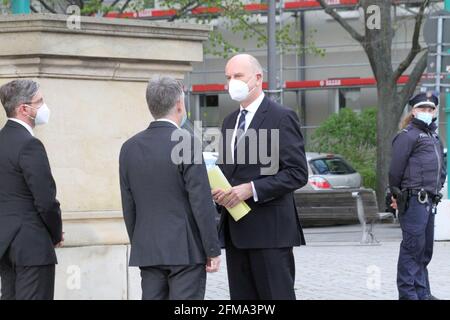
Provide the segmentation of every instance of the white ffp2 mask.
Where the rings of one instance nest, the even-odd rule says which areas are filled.
[[[248,98],[249,93],[256,88],[249,90],[248,84],[241,80],[232,79],[229,83],[228,88],[229,93],[231,98],[232,99],[236,101],[241,102]]]
[[[50,114],[50,110],[46,104],[45,103],[39,108],[38,109],[30,106],[29,107],[37,110],[37,113],[35,118],[29,117],[35,121],[35,125],[43,125],[48,123],[49,122]]]

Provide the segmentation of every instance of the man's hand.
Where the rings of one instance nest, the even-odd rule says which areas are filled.
[[[212,192],[212,196],[214,201],[218,204],[222,206],[224,205],[224,203],[223,201],[225,197],[225,191],[222,189],[213,189]]]
[[[64,236],[65,232],[62,233],[61,241],[55,245],[55,248],[59,248],[63,247],[64,243]]]
[[[206,268],[206,272],[211,273],[213,273],[219,271],[221,259],[220,260],[220,256],[216,256],[218,257],[208,257],[207,260]]]
[[[397,203],[395,198],[393,197],[391,197],[391,200],[392,202],[390,206],[394,209],[397,210]]]
[[[234,187],[225,193],[224,200],[220,199],[224,204],[222,205],[228,208],[232,208],[242,201],[244,201],[248,199],[253,196],[253,192],[251,183],[246,183]]]

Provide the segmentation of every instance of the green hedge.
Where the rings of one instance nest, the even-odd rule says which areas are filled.
[[[329,152],[339,154],[346,158],[351,164],[361,175],[363,179],[363,186],[374,189],[376,185],[376,118],[377,108],[365,108],[361,113],[357,113],[350,109],[345,108],[340,110],[339,114],[335,114],[331,116],[316,129],[312,136],[311,142],[307,149],[312,152]]]

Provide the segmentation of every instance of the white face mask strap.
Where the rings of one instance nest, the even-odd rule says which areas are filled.
[[[30,115],[26,114],[26,116],[34,121],[35,121],[35,118],[31,117]],[[27,104],[23,104],[26,106],[32,109],[36,109],[35,110],[37,109]]]
[[[257,85],[256,87],[256,83],[255,81],[255,85],[251,90],[250,89],[248,93],[250,94],[255,88],[256,90]],[[250,81],[253,77],[254,76],[256,79],[257,75],[258,74],[254,74],[250,79],[249,80],[247,83],[247,87],[248,86],[248,82],[250,82]]]

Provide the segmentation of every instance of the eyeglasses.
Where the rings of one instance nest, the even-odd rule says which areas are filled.
[[[22,103],[24,104],[31,105],[42,102],[43,105],[43,99],[39,99],[39,100],[32,102],[34,101],[27,102]]]

